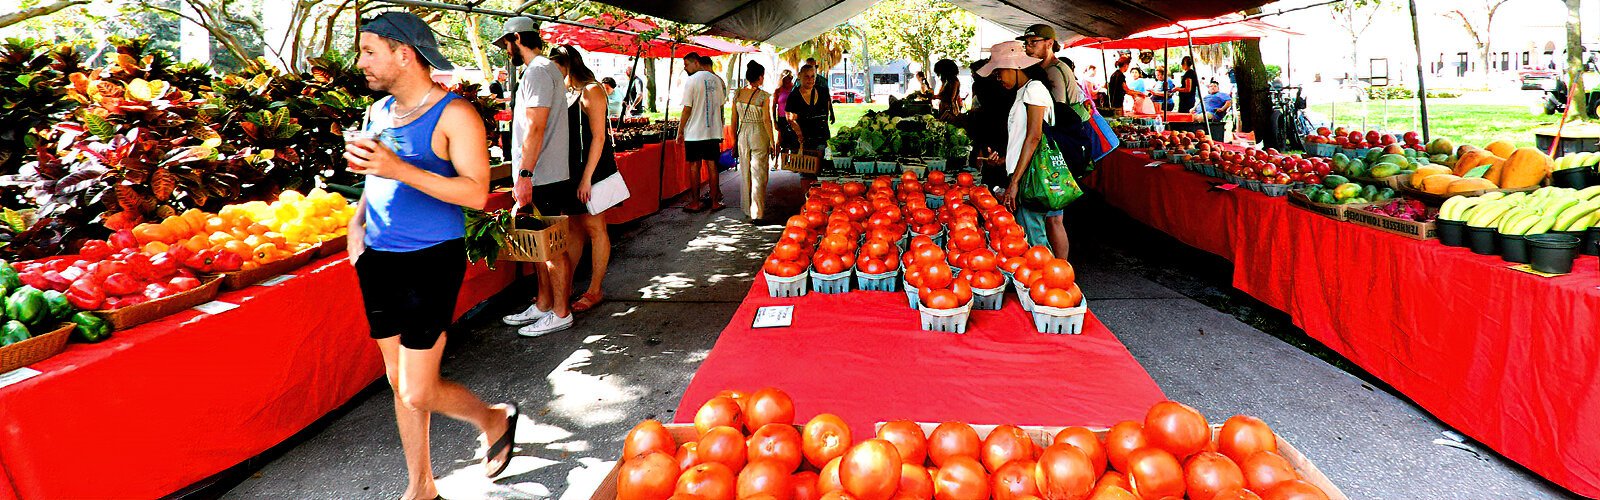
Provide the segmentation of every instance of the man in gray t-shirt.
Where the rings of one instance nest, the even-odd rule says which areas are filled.
[[[573,215],[588,211],[577,197],[576,187],[570,178],[568,106],[565,90],[565,77],[559,68],[543,55],[546,45],[539,35],[537,24],[528,17],[515,17],[504,23],[505,34],[496,44],[508,50],[512,64],[526,64],[513,103],[513,123],[512,152],[515,175],[513,194],[518,208],[532,204],[544,216]],[[568,328],[574,323],[569,301],[571,293],[572,263],[566,252],[557,252],[547,263],[535,267],[538,284],[537,300],[524,311],[503,318],[506,325],[519,326],[518,335],[534,337]]]

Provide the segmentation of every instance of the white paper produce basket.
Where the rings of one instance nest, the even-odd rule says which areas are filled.
[[[1031,313],[1036,305],[1031,298],[1029,290],[1022,284],[1013,277],[1011,281],[1017,295],[1019,303],[1024,310]]]
[[[819,293],[845,293],[850,291],[850,279],[853,269],[833,274],[820,274],[811,268],[810,273],[812,289]]]
[[[898,269],[877,274],[872,274],[856,271],[857,290],[878,291],[896,291],[897,286],[900,281],[900,271]]]
[[[807,292],[808,272],[803,272],[792,277],[779,277],[763,271],[769,292],[770,297],[795,297],[804,296]]]
[[[922,306],[918,307],[921,319],[921,326],[923,330],[964,334],[969,319],[973,301],[969,300],[967,304],[951,309],[934,309]]]
[[[908,282],[902,281],[903,288],[907,296],[909,307],[915,309],[919,309],[919,293],[917,288]]]
[[[1079,306],[1070,308],[1059,308],[1035,304],[1031,310],[1036,328],[1040,333],[1061,334],[1081,334],[1088,309],[1086,296],[1080,302]]]
[[[1003,302],[1005,286],[1002,286],[990,289],[983,289],[973,288],[972,308],[978,310],[997,310],[1001,309]]]

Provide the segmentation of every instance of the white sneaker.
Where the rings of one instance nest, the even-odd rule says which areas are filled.
[[[543,318],[552,314],[550,311],[539,310],[536,304],[530,304],[526,310],[503,317],[503,321],[506,325],[513,326],[520,326],[532,324]]]
[[[546,314],[533,323],[518,329],[518,334],[525,337],[537,337],[549,333],[564,330],[572,326],[574,322],[573,314],[563,317],[559,317],[550,313],[544,313]]]

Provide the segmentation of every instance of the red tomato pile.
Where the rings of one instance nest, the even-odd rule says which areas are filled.
[[[1041,448],[1022,427],[1000,425],[983,438],[966,423],[945,422],[927,434],[913,421],[891,421],[858,442],[840,416],[821,413],[797,430],[793,403],[783,391],[769,388],[750,394],[727,390],[707,402],[694,416],[695,439],[679,444],[657,420],[643,421],[626,435],[617,486],[618,500],[660,500],[697,497],[706,500],[931,500],[1147,499],[1184,498],[1207,500],[1275,499],[1317,500],[1329,498],[1316,486],[1306,481],[1277,450],[1275,434],[1261,419],[1243,415],[1231,416],[1215,434],[1199,411],[1171,400],[1153,405],[1143,421],[1120,422],[1101,436],[1084,427],[1066,427]]]
[[[1019,284],[1027,289],[1030,297],[1035,303],[1051,307],[1064,308],[1076,307],[1081,303],[1082,293],[1075,281],[1075,269],[1066,260],[1056,258],[1045,246],[1035,246],[1027,249],[1023,256],[1010,258],[1004,264],[1008,270],[1012,271]]]
[[[1334,131],[1324,127],[1319,127],[1316,133],[1306,135],[1304,139],[1306,143],[1324,143],[1333,144],[1341,148],[1358,149],[1373,147],[1383,147],[1403,141],[1403,147],[1420,151],[1426,150],[1418,133],[1414,131],[1405,132],[1401,137],[1401,141],[1397,141],[1394,135],[1377,131],[1368,131],[1348,130],[1344,127],[1337,127]]]
[[[1329,158],[1304,158],[1299,155],[1283,155],[1273,148],[1268,148],[1264,150],[1248,149],[1241,152],[1225,151],[1214,151],[1197,155],[1198,159],[1218,167],[1231,174],[1271,184],[1288,184],[1292,182],[1320,183],[1323,176],[1330,174],[1332,169]]]

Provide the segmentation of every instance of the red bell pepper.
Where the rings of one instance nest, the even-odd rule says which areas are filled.
[[[171,294],[167,287],[163,284],[151,283],[146,286],[143,291],[143,296],[150,300],[154,300],[159,299]]]
[[[178,268],[178,261],[174,260],[168,253],[162,253],[150,258],[153,275],[151,279],[164,279],[170,277],[175,274]]]
[[[108,240],[110,247],[116,250],[131,249],[136,249],[140,247],[138,240],[130,230],[120,230],[113,233]]]
[[[117,273],[109,276],[104,280],[103,288],[107,295],[116,296],[122,296],[139,293],[144,288],[142,284],[132,276],[126,273]]]
[[[217,255],[216,251],[212,249],[204,249],[197,252],[193,255],[184,260],[184,265],[195,272],[204,273],[209,273],[213,272],[214,262]]]
[[[188,277],[178,276],[170,279],[168,284],[171,289],[179,292],[191,290],[200,286],[201,282],[197,279],[193,277]]]
[[[133,276],[141,280],[149,281],[157,278],[150,256],[140,253],[128,256],[125,260],[129,266]]]
[[[50,282],[44,276],[45,270],[41,268],[35,270],[19,273],[19,279],[26,285],[31,286],[37,289],[42,290],[50,289]]]
[[[52,270],[43,273],[47,286],[43,288],[38,288],[41,290],[52,290],[63,291],[70,287],[72,280],[65,277],[62,273]],[[69,267],[68,270],[73,269]]]
[[[218,272],[231,272],[240,270],[244,262],[240,255],[229,252],[221,252],[215,259],[213,267],[213,271]]]
[[[68,301],[75,307],[81,310],[96,310],[100,308],[106,298],[103,290],[90,279],[80,279],[72,284],[66,293]]]
[[[100,240],[91,240],[84,243],[78,253],[86,259],[94,261],[102,260],[112,254],[112,248],[108,242]]]

